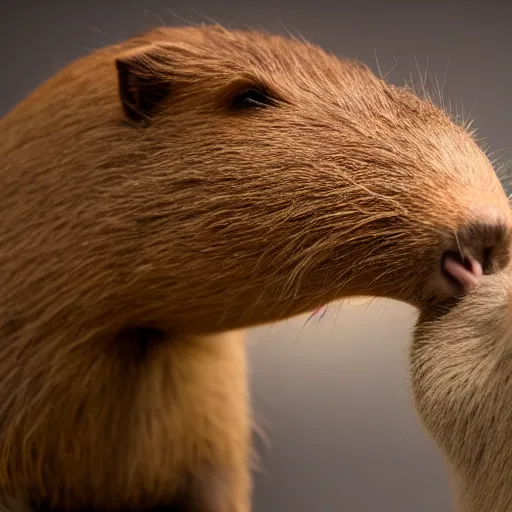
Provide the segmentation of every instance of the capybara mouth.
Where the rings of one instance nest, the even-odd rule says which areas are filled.
[[[467,292],[477,286],[480,278],[483,274],[482,264],[475,259],[465,255],[452,251],[446,251],[443,256],[441,264],[441,272],[447,281],[460,292]]]

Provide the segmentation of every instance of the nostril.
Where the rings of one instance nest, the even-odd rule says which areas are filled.
[[[483,270],[486,274],[490,272],[492,268],[493,251],[493,247],[484,247],[483,251],[482,260],[482,266]]]

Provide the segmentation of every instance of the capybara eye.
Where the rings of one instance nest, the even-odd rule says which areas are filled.
[[[263,90],[255,88],[247,88],[241,92],[236,95],[233,99],[232,104],[233,108],[239,109],[256,108],[263,108],[272,105],[273,101],[271,97]]]

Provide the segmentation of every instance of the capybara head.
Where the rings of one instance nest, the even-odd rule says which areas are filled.
[[[407,90],[387,85],[364,66],[332,56],[312,44],[250,31],[233,31],[208,26],[158,29],[123,43],[100,50],[68,66],[0,121],[1,201],[3,208],[0,261],[4,270],[2,289],[11,310],[21,307],[23,316],[39,315],[86,318],[118,329],[127,324],[153,324],[177,331],[214,331],[279,320],[349,294],[384,296],[418,305],[433,296],[458,292],[441,269],[444,256],[451,253],[478,260],[489,271],[508,261],[511,216],[504,192],[486,156],[465,130],[451,122],[441,110]]]
[[[512,510],[512,411],[510,406],[512,396],[512,272],[507,270],[492,276],[481,276],[480,282],[468,295],[449,308],[425,309],[420,316],[411,350],[410,361],[414,398],[419,415],[428,432],[443,452],[452,471],[457,491],[458,509],[462,512],[507,512]]]

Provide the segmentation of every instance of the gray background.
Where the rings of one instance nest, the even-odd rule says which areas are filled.
[[[450,489],[442,459],[421,428],[411,404],[407,374],[407,347],[416,312],[402,305],[380,300],[333,305],[322,321],[313,320],[304,326],[307,316],[252,331],[250,342],[253,395],[256,417],[270,443],[258,443],[262,469],[256,476],[255,511],[315,511],[444,512],[450,510]],[[360,58],[377,71],[377,59],[384,74],[393,69],[387,79],[400,84],[412,74],[416,82],[426,70],[436,76],[454,107],[475,116],[480,135],[503,157],[507,155],[512,133],[510,49],[512,33],[509,29],[512,7],[497,2],[395,3],[373,0],[347,2],[237,1],[113,1],[2,1],[0,26],[0,116],[64,64],[92,49],[121,39],[150,26],[205,21],[208,17],[231,27],[253,26],[283,33],[296,31],[340,55]]]

